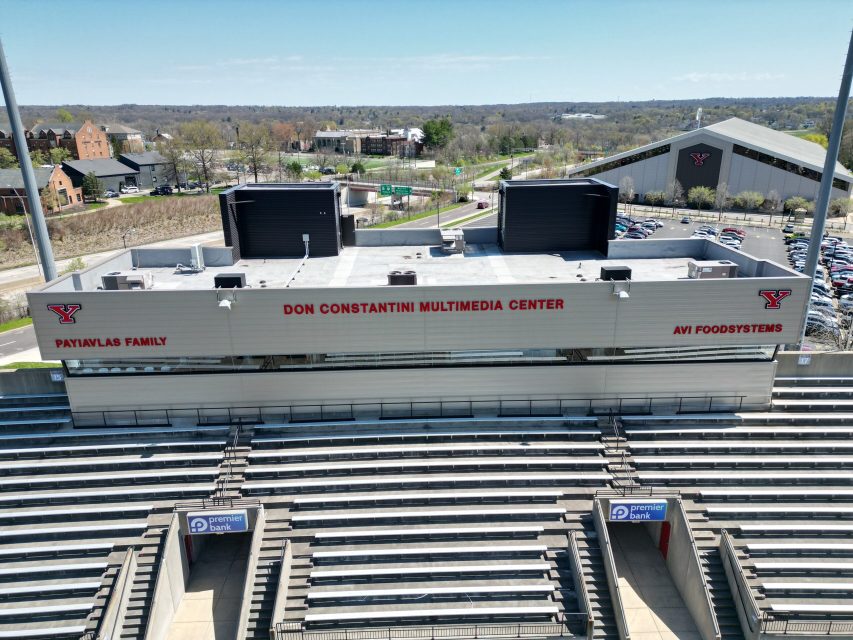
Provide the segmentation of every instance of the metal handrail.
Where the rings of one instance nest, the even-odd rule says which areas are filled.
[[[759,629],[761,634],[776,635],[841,635],[849,637],[853,632],[853,620],[835,620],[831,618],[827,620],[810,620],[798,619],[795,614],[765,612],[759,620]]]
[[[594,633],[594,628],[595,618],[593,614],[591,602],[584,575],[582,562],[577,541],[577,534],[573,530],[568,537],[568,547],[571,554],[574,567],[574,577],[577,584],[578,596],[579,603],[582,609],[581,613],[587,614],[587,640],[592,640]]]
[[[304,420],[338,421],[354,420],[359,415],[371,415],[386,419],[471,417],[481,412],[504,417],[551,417],[579,415],[596,415],[606,409],[615,414],[652,414],[654,409],[675,408],[679,414],[687,407],[691,413],[741,410],[746,396],[742,395],[696,396],[674,396],[594,398],[575,397],[547,398],[506,398],[499,400],[458,400],[379,402],[261,406],[250,406],[172,409],[147,409],[103,411],[71,412],[72,422],[76,428],[111,426],[169,425],[189,421],[201,425],[262,424],[268,422],[298,422]]]
[[[275,640],[384,640],[407,639],[436,640],[465,640],[483,638],[506,637],[571,637],[575,635],[565,619],[559,622],[523,623],[469,624],[433,626],[379,627],[363,629],[306,630],[301,623],[276,623],[272,636]],[[563,614],[567,617],[585,617],[585,614]]]
[[[744,607],[747,621],[750,630],[754,632],[756,623],[761,628],[760,611],[751,589],[747,583],[742,569],[737,559],[737,555],[730,535],[727,530],[723,529],[720,536],[721,544],[721,557],[724,564],[728,564],[737,592],[737,596]]]

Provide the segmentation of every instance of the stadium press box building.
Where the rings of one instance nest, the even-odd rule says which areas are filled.
[[[337,183],[242,185],[220,195],[226,248],[131,249],[78,273],[69,274],[28,295],[42,356],[63,361],[73,411],[261,407],[272,412],[324,407],[327,414],[406,415],[435,412],[608,410],[635,406],[693,408],[760,407],[770,402],[776,346],[799,340],[811,280],[785,267],[706,240],[613,240],[617,189],[592,179],[502,182],[497,227],[465,230],[355,230],[351,216],[342,215]]]

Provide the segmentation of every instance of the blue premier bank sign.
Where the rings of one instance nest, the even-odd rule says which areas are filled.
[[[610,504],[609,521],[615,522],[626,521],[624,522],[661,521],[666,520],[667,508],[667,500],[611,500]]]
[[[249,528],[249,522],[246,510],[232,510],[234,511],[202,512],[187,513],[187,521],[190,535],[247,532]]]

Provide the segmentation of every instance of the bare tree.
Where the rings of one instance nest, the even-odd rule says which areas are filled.
[[[676,207],[683,201],[684,193],[681,183],[676,179],[668,184],[666,195],[673,209],[673,215],[675,215]]]
[[[719,184],[715,193],[715,206],[719,211],[718,221],[721,221],[724,208],[726,205],[730,194],[729,193],[727,182],[723,182]]]
[[[256,184],[258,181],[258,175],[265,167],[267,163],[267,157],[272,145],[270,128],[264,123],[257,124],[245,123],[241,127],[240,147],[239,151],[241,159],[250,169],[254,176]]]
[[[208,121],[194,121],[182,125],[180,129],[180,144],[190,155],[203,178],[205,185],[205,190],[209,192],[217,151],[224,147],[224,140],[221,132],[217,126]]]
[[[180,193],[182,184],[186,180],[181,178],[186,175],[190,168],[190,163],[187,158],[184,149],[173,139],[157,143],[157,150],[166,161],[166,177],[168,181],[174,181]]]
[[[630,176],[624,176],[619,183],[619,200],[625,204],[626,212],[630,211],[630,204],[633,200],[635,195],[635,187],[633,178]]]

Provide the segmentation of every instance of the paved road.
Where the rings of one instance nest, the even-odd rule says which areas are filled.
[[[455,220],[459,220],[476,214],[481,211],[476,208],[477,201],[482,200],[489,202],[492,194],[484,192],[475,192],[474,200],[450,211],[441,214],[441,225],[445,226]],[[437,218],[434,214],[427,217],[394,226],[395,229],[433,228],[437,227]],[[497,198],[495,194],[493,201],[497,203]]]
[[[0,333],[0,363],[7,360],[14,361],[16,356],[22,352],[28,351],[37,347],[35,334],[32,325],[28,325],[20,328]]]

